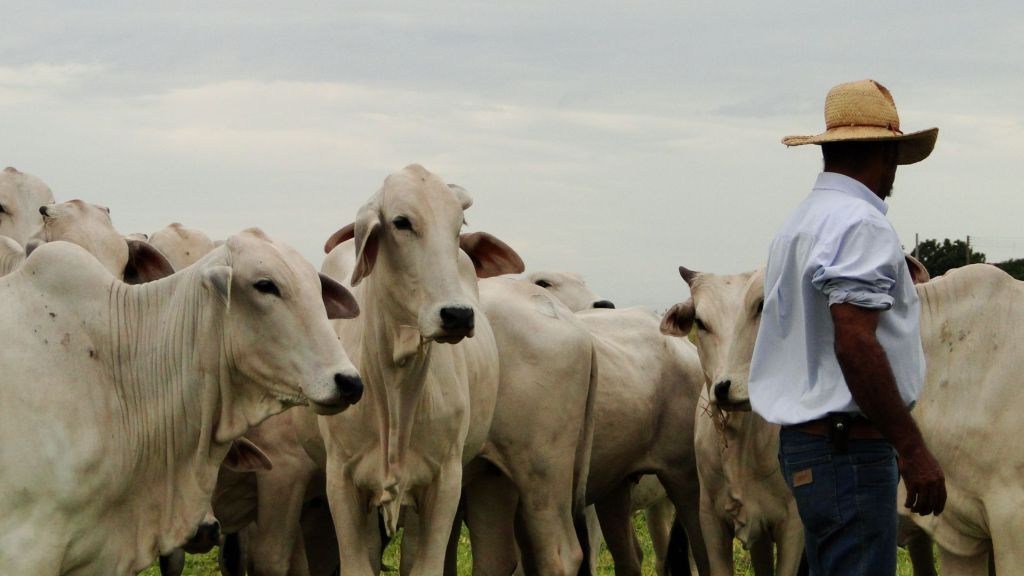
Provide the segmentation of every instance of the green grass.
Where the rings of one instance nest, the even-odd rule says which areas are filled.
[[[189,556],[184,573],[185,576],[210,576],[219,575],[216,550],[204,556]],[[653,549],[641,511],[634,518],[634,524],[644,552],[643,571],[644,576],[655,574]],[[468,534],[464,528],[460,537],[459,552],[459,575],[471,575],[472,556],[470,550]],[[734,549],[735,575],[740,576],[753,576],[753,571],[750,566],[748,557],[736,541]],[[603,547],[599,557],[599,562],[596,573],[600,576],[614,576],[614,570],[611,556]],[[399,550],[401,535],[385,551],[384,560],[385,564],[396,569],[399,565]],[[909,559],[901,548],[898,559],[898,576],[912,576],[912,570]],[[155,566],[143,572],[143,576],[159,576],[159,569]]]

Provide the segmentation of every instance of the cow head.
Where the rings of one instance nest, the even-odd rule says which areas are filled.
[[[351,237],[355,240],[355,266],[350,280],[353,286],[370,277],[379,287],[389,314],[401,325],[415,327],[421,339],[453,343],[472,336],[475,324],[474,297],[466,291],[459,269],[460,248],[471,258],[477,274],[482,277],[523,271],[522,262],[515,252],[492,236],[482,233],[459,235],[464,222],[464,212],[473,202],[462,187],[447,184],[417,164],[387,177],[381,189],[359,211],[355,222],[333,234],[324,247],[327,252]]]
[[[597,308],[605,308],[612,309],[616,306],[610,301],[602,298],[589,289],[580,275],[572,273],[554,272],[535,272],[528,275],[528,280],[534,284],[548,291],[573,312]]]
[[[43,182],[33,176],[9,167],[0,172],[0,235],[6,236],[23,246],[37,233],[43,223],[39,212],[40,207],[54,202],[52,192]]]
[[[42,228],[28,243],[29,252],[41,242],[66,241],[79,245],[95,257],[116,277],[129,283],[136,284],[155,280],[171,274],[174,270],[164,256],[157,250],[143,241],[125,238],[115,228],[110,220],[110,209],[76,199],[58,204],[43,206],[38,209],[42,219]]]
[[[728,276],[698,273],[680,267],[680,274],[690,287],[692,298],[674,306],[663,317],[661,328],[663,333],[685,337],[695,328],[694,336],[711,402],[723,409],[746,410],[750,408],[747,384],[754,343],[758,331],[763,303],[763,270]]]
[[[204,286],[223,304],[226,346],[237,382],[230,396],[258,404],[270,401],[285,406],[308,403],[319,414],[336,414],[359,400],[362,394],[362,382],[328,321],[332,318],[351,318],[358,314],[358,306],[350,293],[337,282],[320,274],[292,248],[272,241],[257,229],[250,229],[228,239],[224,246],[213,252],[193,267],[202,278]],[[225,407],[227,417],[246,417]]]
[[[155,232],[148,237],[148,242],[166,256],[176,271],[180,270],[194,263],[214,249],[214,243],[206,234],[201,231],[184,227],[179,223],[175,222]]]

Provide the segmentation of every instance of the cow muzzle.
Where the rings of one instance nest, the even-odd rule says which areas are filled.
[[[440,323],[440,333],[433,338],[438,342],[456,344],[464,338],[473,336],[475,325],[475,313],[473,308],[464,306],[446,306],[439,309]]]
[[[308,396],[310,406],[314,412],[320,415],[333,415],[343,411],[360,400],[363,394],[364,388],[361,378],[357,375],[335,373],[333,377],[331,394],[322,399],[315,399]]]
[[[730,392],[734,388],[731,380],[723,380],[718,382],[712,387],[713,401],[720,409],[728,411],[750,411],[751,408],[749,399],[738,400],[733,398]]]

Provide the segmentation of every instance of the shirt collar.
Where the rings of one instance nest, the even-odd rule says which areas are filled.
[[[838,191],[847,195],[861,199],[872,205],[884,215],[887,214],[888,205],[883,201],[873,192],[862,183],[857,180],[842,174],[831,172],[823,172],[818,175],[814,188],[815,190],[824,189]]]

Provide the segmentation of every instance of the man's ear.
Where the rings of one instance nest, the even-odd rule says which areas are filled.
[[[685,337],[689,335],[694,320],[695,314],[693,299],[673,305],[664,315],[660,325],[660,331],[667,335]]]
[[[129,257],[124,272],[124,281],[129,284],[140,284],[160,279],[175,273],[173,267],[163,253],[147,242],[134,239],[125,239],[129,249]]]
[[[486,278],[506,274],[513,274],[522,273],[525,269],[525,265],[517,253],[509,246],[497,238],[485,232],[475,232],[460,235],[460,248],[468,254],[473,262],[478,278]]]
[[[224,466],[231,470],[238,472],[255,471],[270,471],[273,467],[272,462],[266,454],[257,446],[249,440],[244,437],[240,437],[232,442],[231,446],[223,462]]]

